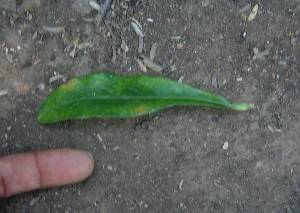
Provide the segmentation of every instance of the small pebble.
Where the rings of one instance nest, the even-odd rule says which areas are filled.
[[[151,18],[147,18],[147,21],[152,23],[153,21],[153,19]]]
[[[227,150],[229,146],[229,143],[226,141],[223,145],[223,150]]]
[[[45,84],[44,83],[40,83],[38,86],[38,89],[42,91],[45,89]]]
[[[89,5],[94,9],[98,11],[100,11],[100,9],[101,9],[99,4],[97,2],[93,1],[89,1]]]
[[[183,49],[183,45],[184,44],[181,43],[177,44],[177,49]]]
[[[294,46],[296,45],[296,42],[297,38],[296,37],[292,37],[291,40],[291,45]]]
[[[111,150],[116,151],[120,148],[120,147],[118,145],[116,146]]]
[[[41,198],[37,197],[35,198],[33,198],[30,203],[29,205],[32,206]]]
[[[240,77],[238,78],[237,79],[238,82],[243,81],[242,77]]]
[[[8,94],[8,90],[0,90],[0,97]]]
[[[218,80],[217,75],[213,75],[212,78],[212,85],[216,88],[218,88]]]
[[[6,53],[4,53],[6,58],[9,63],[13,63],[14,62],[13,57],[11,54],[4,52]]]

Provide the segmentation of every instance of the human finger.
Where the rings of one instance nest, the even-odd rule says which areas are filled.
[[[92,156],[88,153],[84,151],[73,149],[52,149],[41,151],[33,152],[0,157],[0,198],[9,196],[26,191],[46,187],[55,186],[73,183],[83,180],[91,174],[94,168],[94,162]]]

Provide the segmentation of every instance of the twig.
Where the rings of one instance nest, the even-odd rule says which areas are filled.
[[[112,0],[105,0],[105,1],[99,13],[100,13],[100,14],[102,18],[102,20],[104,20],[108,7],[109,7]]]
[[[112,37],[114,43],[115,41],[116,43],[116,37],[113,32],[112,29],[109,24],[108,21],[104,20],[104,22]]]
[[[116,61],[116,57],[117,53],[116,55],[116,49],[115,45],[112,45],[113,55],[111,61],[114,62]]]
[[[93,17],[83,18],[84,21],[89,22],[93,22],[97,21],[99,22],[104,21],[105,16],[108,9],[112,0],[105,0],[105,1],[102,7],[96,16],[97,17]]]
[[[300,76],[298,72],[293,68],[291,69],[298,78],[300,78]]]
[[[158,64],[157,64],[148,58],[141,54],[140,55],[139,54],[140,58],[144,59],[142,60],[145,66],[156,72],[160,74],[162,74],[162,70],[163,70],[168,67],[164,64],[162,66]]]

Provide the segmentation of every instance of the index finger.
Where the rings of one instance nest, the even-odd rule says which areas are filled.
[[[86,152],[80,150],[70,149],[53,149],[51,150],[40,151],[0,157],[0,198],[3,197],[43,187],[47,187],[60,185],[74,183],[83,180],[91,174],[94,168],[94,162],[92,156]]]

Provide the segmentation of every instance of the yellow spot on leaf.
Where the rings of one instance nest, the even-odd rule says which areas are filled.
[[[75,87],[77,83],[77,79],[75,78],[73,79],[71,79],[67,84],[61,85],[61,87],[62,89],[70,91],[74,90]]]
[[[134,112],[136,112],[138,114],[146,114],[148,109],[148,107],[144,105],[139,105],[141,106],[138,106],[134,108]]]

